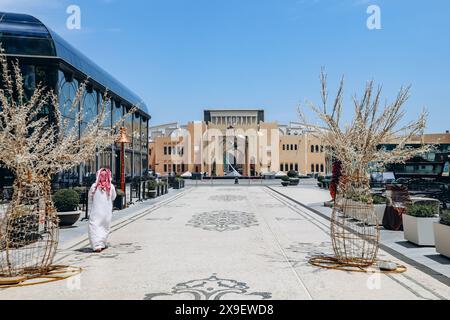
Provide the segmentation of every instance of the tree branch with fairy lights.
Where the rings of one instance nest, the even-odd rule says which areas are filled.
[[[407,145],[415,138],[421,137],[425,128],[427,115],[425,111],[421,112],[416,119],[406,124],[401,124],[405,114],[404,106],[410,95],[410,87],[402,87],[393,102],[382,106],[381,100],[382,86],[376,88],[373,81],[368,82],[361,98],[353,97],[353,117],[350,121],[345,123],[343,114],[344,106],[344,79],[342,78],[330,108],[326,74],[322,71],[320,76],[321,88],[321,105],[309,103],[310,107],[319,119],[323,122],[325,129],[314,131],[327,147],[326,151],[334,161],[336,170],[341,174],[333,191],[335,200],[332,217],[331,234],[335,256],[331,261],[337,265],[364,267],[372,265],[376,260],[379,238],[379,230],[377,226],[367,225],[366,221],[374,221],[374,211],[369,182],[369,172],[381,170],[389,163],[403,163],[414,156],[431,151],[435,147],[423,144],[417,147],[411,147]],[[381,146],[385,144],[395,144],[394,150],[387,150]],[[300,107],[299,114],[304,123],[308,123]]]
[[[123,123],[124,119],[134,112],[135,108],[112,125],[105,125],[110,116],[108,106],[110,102],[106,94],[98,108],[97,114],[88,120],[83,104],[83,97],[86,91],[87,79],[80,84],[70,105],[60,105],[58,97],[53,90],[38,83],[31,95],[25,92],[24,81],[18,61],[8,61],[4,51],[0,46],[1,83],[0,88],[0,164],[14,173],[13,198],[0,222],[0,278],[40,273],[45,273],[51,265],[55,254],[58,241],[58,218],[52,202],[50,186],[52,175],[77,166],[93,158],[98,153],[113,145],[118,127]],[[68,110],[70,117],[66,117],[61,113],[62,109]]]

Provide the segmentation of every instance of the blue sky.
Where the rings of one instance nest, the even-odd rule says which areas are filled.
[[[262,108],[266,110],[266,120],[297,121],[296,106],[307,99],[319,103],[319,72],[323,65],[327,71],[331,90],[335,89],[341,75],[346,77],[346,102],[355,94],[361,94],[367,80],[373,79],[383,85],[385,98],[389,101],[393,99],[401,85],[412,84],[412,95],[407,105],[407,120],[413,120],[424,106],[429,110],[428,132],[442,132],[450,129],[449,113],[450,107],[450,2],[446,0],[421,1],[402,0],[146,0],[0,0],[0,10],[30,13],[37,17],[143,98],[149,106],[153,124],[177,121],[201,120],[204,108]],[[375,3],[381,7],[382,30],[370,30],[366,28],[367,6]],[[81,30],[66,30],[67,6],[71,4],[79,5],[82,13]],[[350,113],[353,105],[347,103]]]

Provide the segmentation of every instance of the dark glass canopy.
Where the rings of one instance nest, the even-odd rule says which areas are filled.
[[[130,104],[135,105],[142,111],[148,114],[148,110],[146,104],[134,93],[79,51],[33,16],[22,14],[0,12],[0,42],[7,54],[20,56],[43,57],[55,57],[62,60],[124,100]]]

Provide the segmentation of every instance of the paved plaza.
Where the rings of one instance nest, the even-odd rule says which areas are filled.
[[[409,269],[404,274],[373,274],[320,269],[309,264],[308,259],[313,255],[332,253],[328,219],[293,200],[300,199],[312,207],[324,201],[327,195],[311,185],[285,188],[261,185],[190,185],[185,189],[157,201],[140,203],[134,210],[114,220],[108,249],[97,255],[88,249],[87,234],[75,233],[69,230],[61,230],[62,239],[55,263],[82,267],[84,271],[78,276],[67,280],[27,287],[0,289],[0,299],[256,299],[450,299],[450,287],[435,277],[383,250],[378,254],[381,259],[394,261],[404,265]],[[67,236],[66,232],[72,232],[72,237]]]

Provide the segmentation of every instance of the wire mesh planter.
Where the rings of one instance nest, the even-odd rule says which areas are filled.
[[[45,274],[49,269],[53,261],[57,248],[59,231],[57,214],[52,202],[49,183],[25,183],[15,182],[13,198],[5,214],[0,222],[0,285],[3,279],[16,277],[26,279],[41,274]]]
[[[366,267],[370,266],[376,262],[379,245],[379,230],[378,225],[370,225],[364,222],[371,221],[375,221],[376,217],[371,195],[366,179],[357,177],[355,178],[342,178],[339,185],[331,221],[331,237],[335,258],[340,264],[357,267]]]

